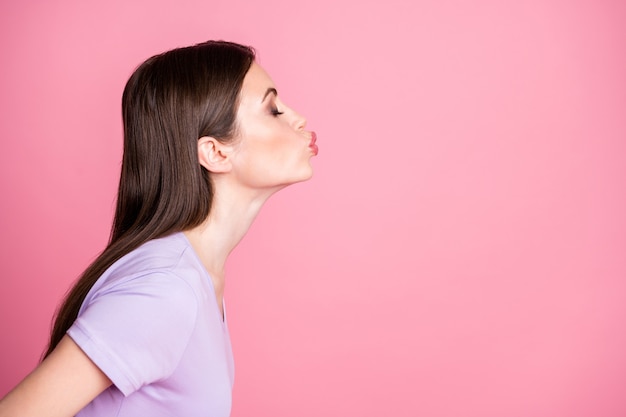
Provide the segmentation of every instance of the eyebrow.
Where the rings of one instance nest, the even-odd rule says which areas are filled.
[[[272,87],[271,87],[267,89],[263,97],[262,102],[264,102],[268,95],[272,93],[276,96],[278,95],[278,93],[276,89]]]

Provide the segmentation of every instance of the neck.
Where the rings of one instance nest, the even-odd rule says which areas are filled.
[[[264,203],[276,190],[263,192],[237,189],[231,185],[224,186],[218,181],[214,181],[215,192],[210,213],[206,220],[200,225],[184,232],[191,245],[211,277],[219,306],[222,308],[222,302],[225,283],[225,265],[229,255],[245,235]]]

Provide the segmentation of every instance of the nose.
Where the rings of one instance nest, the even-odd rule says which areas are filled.
[[[306,126],[307,122],[306,118],[294,110],[293,113],[293,122],[292,124],[295,130],[304,130],[305,126]]]

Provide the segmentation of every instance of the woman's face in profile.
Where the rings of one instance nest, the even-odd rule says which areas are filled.
[[[258,64],[253,63],[244,80],[240,96],[240,103],[237,114],[238,128],[235,151],[231,160],[238,177],[244,184],[256,188],[270,188],[278,186],[284,186],[309,179],[313,172],[310,163],[310,158],[317,153],[317,146],[313,144],[315,134],[304,130],[306,122],[305,118],[296,112],[279,99],[274,83],[266,72]]]

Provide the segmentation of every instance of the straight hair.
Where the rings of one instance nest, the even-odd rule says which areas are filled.
[[[214,193],[209,172],[198,163],[197,140],[208,135],[224,142],[232,141],[236,134],[239,98],[244,78],[255,59],[253,48],[225,41],[210,41],[196,45],[172,50],[148,59],[136,69],[126,84],[122,99],[124,138],[123,158],[114,219],[108,244],[104,250],[84,272],[69,291],[57,312],[44,358],[52,352],[74,322],[87,295],[100,276],[115,262],[147,241],[192,228],[201,224],[209,214]]]

